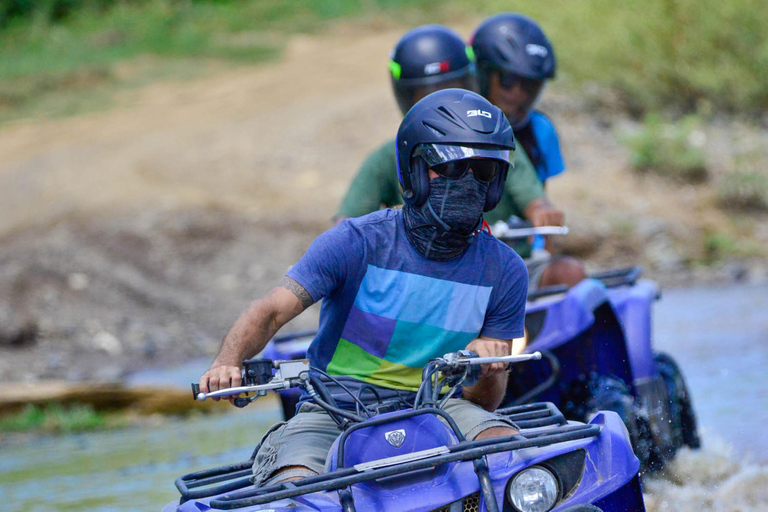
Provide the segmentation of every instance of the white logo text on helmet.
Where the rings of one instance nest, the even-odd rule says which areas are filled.
[[[539,56],[543,58],[547,56],[548,52],[547,48],[541,45],[535,44],[526,44],[526,54],[533,56]]]
[[[467,113],[467,117],[474,117],[481,116],[486,117],[490,119],[492,119],[492,114],[489,112],[482,110],[468,110]]]

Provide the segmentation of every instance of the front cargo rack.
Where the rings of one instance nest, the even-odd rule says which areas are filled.
[[[594,437],[600,433],[600,425],[569,424],[557,408],[552,403],[535,403],[501,409],[497,413],[507,417],[521,428],[521,432],[515,435],[460,442],[437,451],[435,455],[392,465],[376,464],[364,469],[359,467],[341,468],[331,472],[260,488],[253,488],[250,479],[255,453],[247,461],[188,474],[177,479],[175,483],[181,494],[180,502],[216,496],[209,504],[211,508],[228,510],[263,504],[316,492],[339,490],[354,484],[433,467],[446,463],[471,460],[495,453],[549,445]]]

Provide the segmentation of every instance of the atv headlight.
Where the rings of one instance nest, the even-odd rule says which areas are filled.
[[[550,471],[540,466],[534,466],[518,473],[510,481],[507,492],[510,503],[520,512],[547,512],[554,506],[558,498],[558,486],[557,481]]]

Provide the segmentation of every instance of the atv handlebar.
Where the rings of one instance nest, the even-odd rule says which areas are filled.
[[[309,379],[309,361],[305,359],[301,360],[273,361],[266,359],[250,359],[243,362],[242,378],[246,385],[223,389],[207,393],[201,393],[198,384],[191,384],[194,400],[204,401],[208,398],[224,397],[254,392],[257,394],[253,397],[235,400],[242,400],[235,405],[245,405],[261,396],[266,395],[267,391],[287,389],[305,384]],[[273,368],[277,369],[273,376],[272,372]]]
[[[243,393],[257,393],[253,397],[242,399],[247,401],[239,404],[245,405],[270,391],[284,390],[292,387],[305,386],[309,383],[309,360],[278,361],[270,362],[277,370],[271,380],[263,383],[227,388],[206,393],[200,392],[199,384],[191,383],[193,399],[203,402],[208,398],[219,398],[239,395]],[[512,363],[541,359],[541,352],[536,352],[529,354],[513,355],[497,357],[476,357],[472,351],[459,351],[446,354],[441,358],[437,358],[437,362],[452,368],[475,365],[488,364],[499,362],[511,364]],[[269,360],[246,360],[244,364],[244,381],[249,382],[249,365],[256,361],[260,364],[265,364]]]
[[[542,357],[539,351],[529,354],[512,355],[496,357],[473,357],[466,353],[467,351],[456,352],[445,354],[441,359],[444,363],[452,367],[456,367],[466,365],[479,365],[500,362],[511,364],[511,363],[522,362],[530,360],[538,360]]]
[[[564,226],[546,226],[534,227],[530,222],[521,220],[504,222],[500,220],[491,227],[491,232],[494,236],[503,241],[511,241],[537,235],[568,235],[569,229]]]
[[[200,393],[198,384],[192,384],[194,399],[200,401],[204,401],[208,398],[224,397],[246,393],[255,392],[259,394],[267,392],[265,391],[287,389],[292,387],[290,383],[281,379],[279,381],[266,384],[247,386],[243,386],[227,388],[207,393]]]

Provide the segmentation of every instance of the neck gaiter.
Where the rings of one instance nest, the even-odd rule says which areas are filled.
[[[431,180],[429,197],[423,206],[417,207],[406,204],[403,208],[403,216],[407,238],[413,247],[425,258],[437,261],[446,261],[459,257],[465,252],[472,240],[476,230],[482,221],[482,215],[488,188],[488,184],[477,181],[472,174],[468,173],[460,179],[449,179],[440,176]]]

